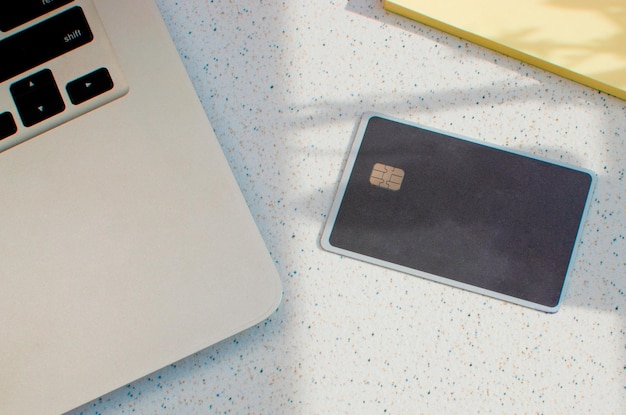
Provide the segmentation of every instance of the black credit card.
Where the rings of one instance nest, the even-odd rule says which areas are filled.
[[[361,121],[321,241],[322,247],[326,250],[547,312],[557,312],[571,264],[594,183],[594,176],[591,172],[523,154],[377,114],[367,113]]]

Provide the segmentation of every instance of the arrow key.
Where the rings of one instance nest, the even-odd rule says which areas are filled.
[[[67,84],[66,89],[71,101],[73,105],[78,105],[103,93],[112,89],[114,84],[108,70],[105,68],[101,68],[97,70],[81,77]]]
[[[45,69],[30,76],[11,85],[10,90],[24,126],[29,127],[41,122],[65,110],[65,105],[59,91],[51,71],[47,69]]]
[[[9,137],[17,132],[17,126],[15,122],[11,113],[9,112],[0,113],[0,140]]]

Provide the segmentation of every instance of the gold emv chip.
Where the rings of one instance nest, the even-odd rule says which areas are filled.
[[[380,163],[375,163],[370,176],[370,183],[375,186],[395,191],[399,190],[401,186],[405,174],[402,169]]]

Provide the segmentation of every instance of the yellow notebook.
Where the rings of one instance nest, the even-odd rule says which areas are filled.
[[[384,0],[385,9],[426,24],[591,87],[626,100],[626,0],[410,0]]]

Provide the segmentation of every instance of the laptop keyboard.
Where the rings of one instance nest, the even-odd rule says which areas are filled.
[[[0,7],[0,152],[105,104],[127,93],[128,87],[108,38],[103,28],[96,9],[91,0],[2,0]]]

